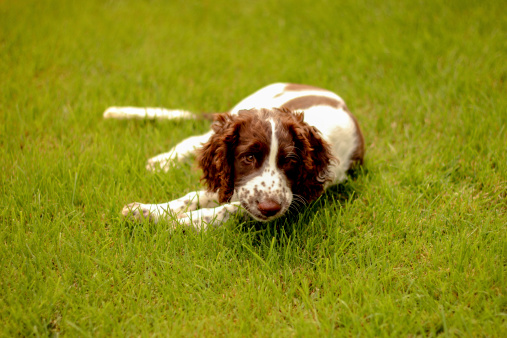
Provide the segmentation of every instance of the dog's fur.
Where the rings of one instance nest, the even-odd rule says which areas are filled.
[[[203,180],[207,186],[207,191],[192,192],[181,198],[162,204],[151,204],[131,203],[124,207],[122,214],[137,219],[148,218],[154,222],[177,219],[182,223],[202,230],[211,225],[219,225],[226,221],[230,215],[244,210],[253,218],[260,221],[270,221],[285,214],[292,206],[297,212],[299,206],[308,204],[321,195],[325,188],[345,180],[347,171],[352,167],[363,163],[364,151],[364,141],[359,125],[339,96],[330,91],[307,85],[276,83],[263,88],[244,99],[228,112],[215,115],[211,131],[203,135],[191,137],[178,144],[170,151],[150,159],[147,166],[148,170],[167,169],[172,161],[178,161],[196,152],[199,165],[203,171]],[[193,114],[185,111],[154,108],[110,107],[103,115],[107,118],[195,118]]]

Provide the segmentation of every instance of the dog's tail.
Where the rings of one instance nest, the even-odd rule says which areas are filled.
[[[137,107],[108,107],[103,114],[104,119],[138,119],[161,120],[184,119],[200,119],[213,120],[213,114],[206,113],[200,114],[195,114],[189,111],[176,109],[170,109],[150,107],[143,108]]]

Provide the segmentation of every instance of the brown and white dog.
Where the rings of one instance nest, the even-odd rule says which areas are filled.
[[[280,83],[275,83],[261,89],[244,99],[228,112],[215,115],[211,131],[203,135],[191,137],[182,141],[167,153],[161,154],[148,160],[147,170],[167,169],[173,161],[181,160],[195,153],[208,191],[195,191],[170,202],[159,204],[132,203],[125,206],[122,212],[124,216],[139,219],[148,218],[155,222],[178,219],[180,223],[202,230],[211,225],[221,225],[234,213],[245,211],[258,221],[270,221],[285,214],[291,207],[296,211],[319,197],[327,187],[344,181],[348,170],[357,164],[362,164],[364,153],[364,140],[357,121],[348,110],[343,100],[336,94],[327,90],[307,85]],[[104,114],[104,118],[196,118],[193,114],[187,111],[156,108],[110,107]]]

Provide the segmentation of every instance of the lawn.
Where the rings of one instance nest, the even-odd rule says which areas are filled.
[[[316,336],[507,336],[507,17],[504,1],[317,0],[243,1],[64,1],[3,1],[0,5],[0,336]],[[334,90],[343,97],[363,128],[367,147],[365,166],[344,184],[330,190],[303,213],[264,224],[234,218],[221,227],[200,233],[178,229],[170,232],[168,224],[128,223],[119,216],[124,204],[130,202],[165,202],[199,188],[200,173],[191,162],[180,164],[167,173],[146,173],[145,160],[208,128],[208,121],[117,121],[101,119],[105,108],[112,105],[159,106],[202,112],[225,111],[244,96],[267,84],[280,81],[311,84]]]

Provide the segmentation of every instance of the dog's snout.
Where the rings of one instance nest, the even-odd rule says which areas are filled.
[[[265,216],[268,217],[276,215],[281,209],[282,208],[280,204],[273,200],[269,199],[259,202],[257,206],[259,211]]]

